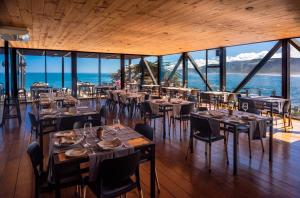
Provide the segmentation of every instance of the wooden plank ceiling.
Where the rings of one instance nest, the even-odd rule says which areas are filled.
[[[8,25],[28,28],[31,38],[30,42],[11,42],[14,47],[46,49],[70,50],[81,51],[136,54],[159,55],[234,45],[300,36],[300,0],[294,0],[168,0],[48,0],[2,0],[0,4],[0,25]]]

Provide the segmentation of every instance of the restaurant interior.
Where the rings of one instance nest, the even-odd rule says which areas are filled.
[[[28,0],[20,1],[2,0],[0,4],[0,152],[0,197],[10,198],[45,197],[97,197],[101,198],[120,197],[300,197],[300,169],[300,87],[300,2],[296,0],[255,0],[251,1],[217,0],[181,0],[175,1],[153,0]]]

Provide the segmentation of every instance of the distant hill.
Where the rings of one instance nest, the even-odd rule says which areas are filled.
[[[255,59],[253,60],[241,61],[227,62],[227,68],[226,66],[227,73],[249,73],[260,61],[260,59]],[[279,58],[273,58],[267,62],[259,72],[261,74],[277,74],[281,73],[281,59]],[[290,62],[291,66],[291,74],[298,75],[300,75],[300,58],[291,58]],[[216,69],[213,68],[208,70],[208,72],[216,72]],[[201,71],[205,73],[205,68],[201,66]],[[194,68],[189,68],[190,71],[194,72]]]

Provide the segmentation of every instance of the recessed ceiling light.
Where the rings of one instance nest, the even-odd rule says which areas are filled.
[[[245,10],[250,11],[251,11],[255,8],[251,6],[249,6],[245,8]]]

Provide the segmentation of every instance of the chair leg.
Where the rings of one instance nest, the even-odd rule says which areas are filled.
[[[207,158],[207,147],[208,143],[205,143],[205,155]]]
[[[86,198],[86,194],[87,186],[88,185],[84,186],[83,191],[83,198]]]
[[[160,193],[160,186],[157,174],[157,171],[155,167],[155,179],[157,187],[158,193]]]
[[[181,142],[181,137],[182,125],[182,121],[180,119],[180,140]]]
[[[229,164],[228,152],[227,145],[227,139],[225,135],[224,140],[225,144],[224,145],[225,149],[226,159],[227,161],[226,162],[228,166]]]
[[[143,194],[142,189],[138,189],[139,198],[143,198]]]
[[[262,138],[260,139],[262,148],[262,152],[264,152],[264,148],[263,139]]]
[[[248,134],[248,138],[249,152],[249,158],[251,159],[252,158],[251,151],[251,145],[250,132]]]
[[[211,173],[211,143],[209,143],[209,173]]]

